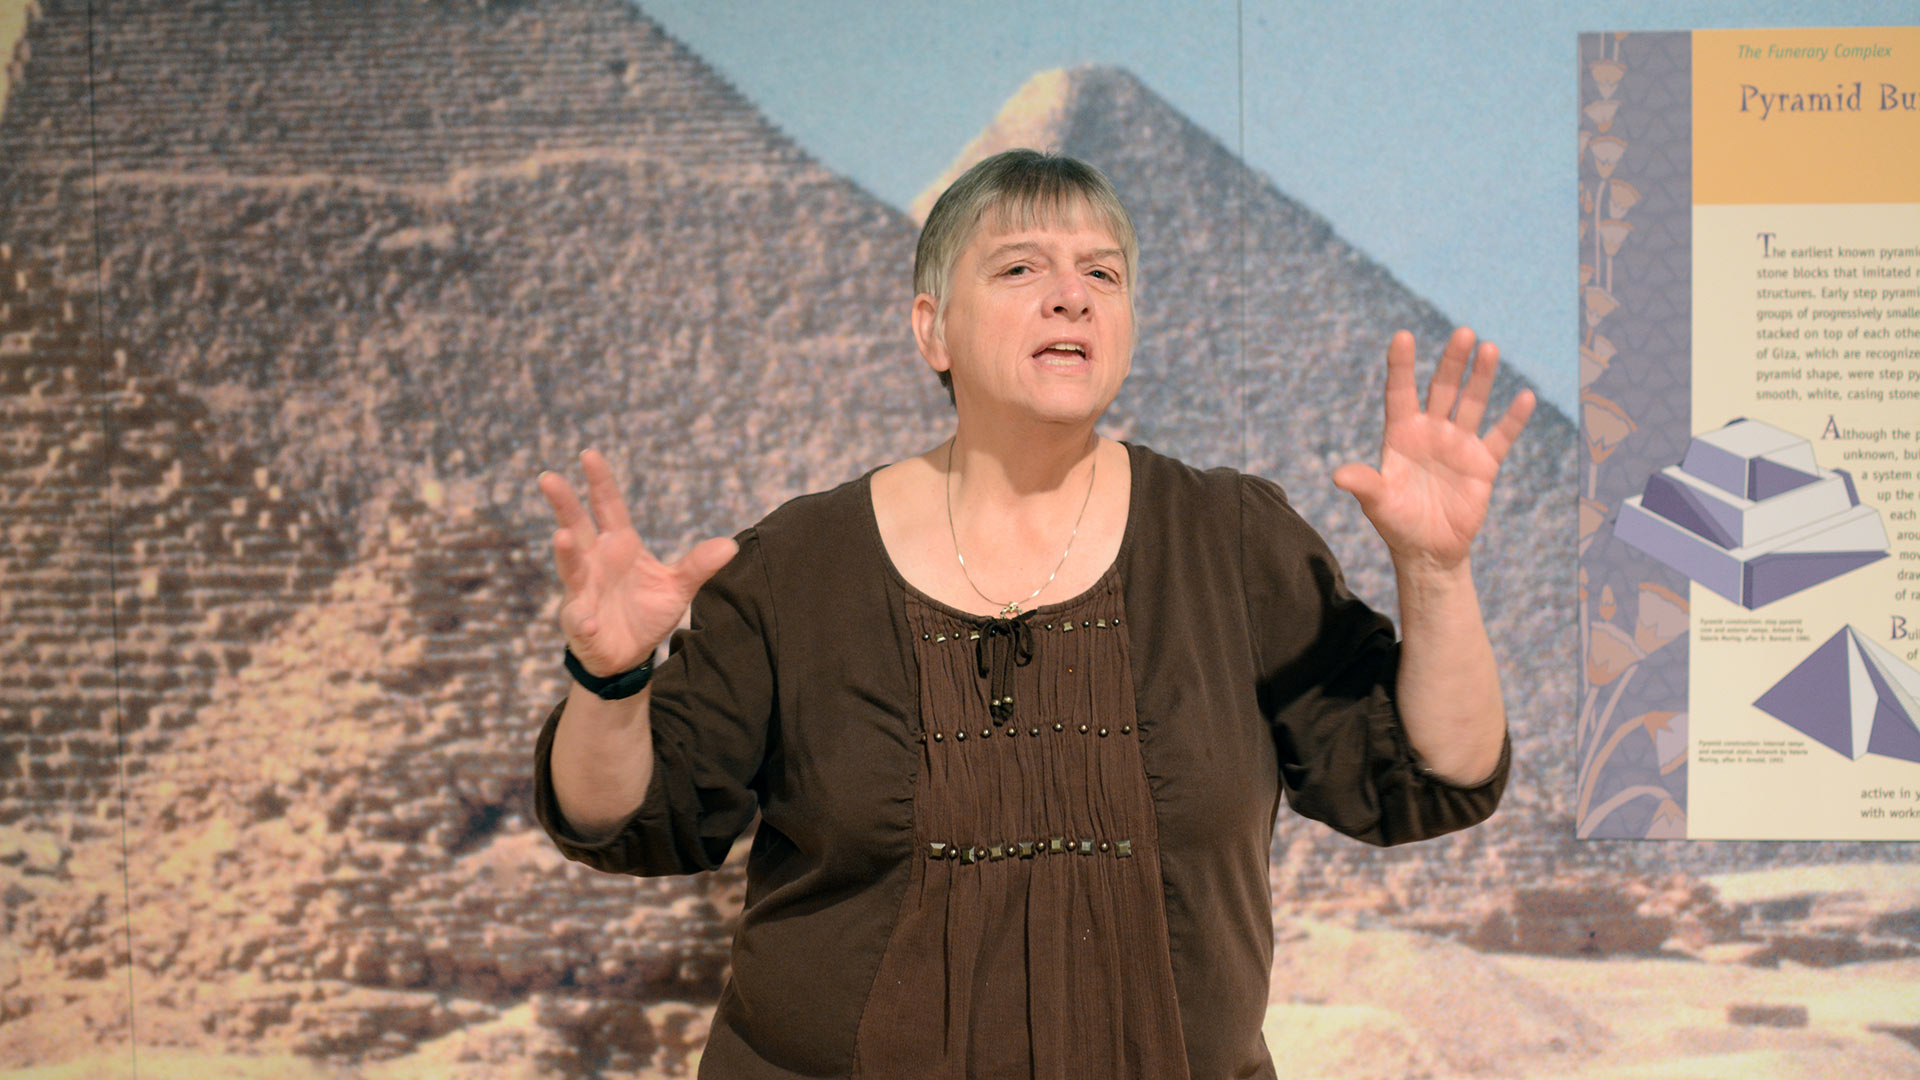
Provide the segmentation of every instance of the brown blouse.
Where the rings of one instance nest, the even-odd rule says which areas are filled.
[[[891,1078],[1007,1077],[1169,1080],[1188,1076],[1170,960],[1152,801],[1140,753],[1120,579],[1112,570],[1086,594],[1013,620],[969,616],[909,590],[905,607],[918,670],[922,733],[914,828],[917,853],[903,903],[863,1016],[856,1046],[856,1075]]]
[[[1225,470],[1201,471],[1132,444],[1133,492],[1109,610],[1079,613],[1083,619],[1120,615],[1120,629],[1032,630],[1033,661],[991,667],[985,685],[1009,671],[1021,735],[958,740],[960,717],[925,703],[951,691],[974,725],[983,721],[957,673],[948,692],[932,688],[938,660],[979,668],[970,640],[942,653],[910,630],[929,611],[890,567],[864,479],[789,503],[740,536],[741,550],[694,598],[691,621],[653,681],[654,779],[642,805],[613,837],[577,836],[558,812],[548,764],[558,705],[537,739],[534,802],[540,820],[566,855],[606,871],[659,875],[714,869],[757,818],[731,978],[714,1017],[700,1072],[729,1080],[794,1080],[850,1076],[867,1051],[899,1055],[898,1045],[859,1042],[887,1016],[889,988],[933,969],[919,1016],[896,1014],[884,1027],[921,1033],[919,1063],[946,1058],[952,1009],[999,1008],[997,996],[1027,995],[1031,1017],[995,1012],[963,1037],[975,1076],[998,1069],[984,1058],[996,1022],[1007,1053],[1083,1055],[1099,1031],[1088,1026],[1046,1043],[1031,1026],[1099,1023],[1097,1014],[1061,1020],[1038,1009],[1092,1012],[1125,1003],[1103,1053],[1157,1061],[1124,1040],[1166,1033],[1139,1018],[1176,1024],[1191,1080],[1273,1077],[1262,1029],[1273,946],[1268,850],[1279,803],[1371,844],[1407,843],[1472,825],[1494,811],[1508,764],[1482,784],[1458,787],[1428,773],[1409,749],[1392,697],[1398,650],[1390,623],[1348,592],[1330,552],[1269,481]],[[1160,907],[1115,896],[1109,918],[1165,919],[1164,934],[1119,922],[1104,943],[1125,979],[1118,999],[1082,992],[1074,965],[1029,963],[1017,952],[1077,947],[1099,911],[1092,898],[1111,882],[1153,878],[1156,859]],[[969,800],[965,782],[1027,792],[1028,767],[1063,762],[1061,746],[1091,747],[1081,786],[1100,785],[1078,810],[1031,800]],[[929,907],[933,843],[974,844],[976,863],[943,857],[938,873],[1009,883],[998,891],[949,889],[940,926],[894,935],[901,920]],[[1027,940],[966,929],[953,914],[989,898],[1029,910],[995,917]],[[961,963],[910,964],[905,952],[948,937],[978,942]],[[1079,651],[1106,643],[1125,697],[1099,672],[1080,682]],[[1030,729],[1075,696],[1092,733]],[[1066,895],[1088,905],[1059,917],[1030,910],[1057,872]],[[1145,772],[1152,825],[1102,815],[1138,813],[1137,794],[1108,792]],[[1163,936],[1177,996],[1173,1010],[1133,997],[1157,994]],[[1057,835],[1077,852],[1019,859],[1017,843]],[[972,767],[990,747],[1019,761],[988,778]],[[1108,700],[1133,713],[1130,737],[1096,712]],[[1133,841],[1131,856],[1098,852],[1101,841]],[[954,743],[921,744],[928,721]],[[1019,643],[996,635],[996,651]]]

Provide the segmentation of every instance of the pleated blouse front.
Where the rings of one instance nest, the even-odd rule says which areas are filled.
[[[1172,973],[1153,805],[1140,751],[1120,577],[1116,569],[1078,598],[1010,620],[970,616],[909,589],[905,610],[919,672],[922,734],[914,802],[916,853],[908,889],[861,1021],[856,1049],[857,1075],[879,1078],[1182,1078],[1188,1075]]]

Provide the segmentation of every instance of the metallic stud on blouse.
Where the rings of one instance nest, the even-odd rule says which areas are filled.
[[[1037,737],[1041,734],[1039,727],[1034,727],[1030,729],[1030,736]]]
[[[1062,632],[1071,632],[1076,629],[1075,625],[1070,621],[1062,623]]]
[[[1086,734],[1089,730],[1089,726],[1085,724],[1081,724],[1078,728],[1079,733]]]
[[[956,741],[964,741],[966,737],[966,732],[963,730],[956,732]]]
[[[1131,734],[1132,730],[1132,725],[1126,725],[1121,728],[1121,734],[1126,735]]]
[[[1045,629],[1050,631],[1054,629],[1054,624],[1050,623],[1045,624]]]
[[[930,641],[932,635],[929,633],[924,633],[923,631],[922,638],[923,641]]]
[[[1056,732],[1062,732],[1064,729],[1064,725],[1059,722],[1053,723],[1053,730]]]
[[[1087,628],[1091,626],[1090,621],[1086,620],[1082,620],[1081,624],[1082,628]]]
[[[980,632],[977,629],[969,631],[968,640],[972,641],[976,641],[980,640],[981,636]]]
[[[1121,625],[1121,618],[1117,616],[1114,616],[1111,621],[1113,626],[1117,627]]]
[[[983,845],[954,844],[943,842],[928,843],[928,858],[933,861],[956,860],[966,864],[1016,858],[1031,859],[1041,855],[1074,853],[1090,856],[1096,853],[1111,854],[1118,858],[1130,858],[1133,854],[1132,840],[1124,839],[1116,841],[1054,837],[1030,841],[1009,841],[1003,844]]]
[[[983,739],[991,737],[992,731],[989,727],[988,729],[982,729],[979,736]]]
[[[935,635],[934,639],[935,643],[942,643],[947,640],[947,636],[943,633],[941,634]]]
[[[1103,727],[1098,730],[1098,735],[1104,738],[1109,734],[1108,729]]]
[[[935,732],[932,737],[934,742],[939,742],[943,741],[944,735],[939,732]]]
[[[1105,628],[1109,625],[1105,618],[1097,618],[1093,621],[1097,628]]]

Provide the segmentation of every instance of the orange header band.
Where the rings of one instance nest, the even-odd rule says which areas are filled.
[[[1920,201],[1920,27],[1695,31],[1692,36],[1694,195],[1695,204],[1908,203]]]

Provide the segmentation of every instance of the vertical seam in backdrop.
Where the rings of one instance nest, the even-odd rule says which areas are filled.
[[[104,255],[101,237],[95,57],[95,5],[89,0],[87,11],[87,77],[88,161],[91,183],[91,217],[95,257],[94,332],[91,351],[93,355],[94,387],[103,435],[101,489],[106,521],[107,589],[119,795],[123,899],[123,931],[126,943],[126,974],[128,1005],[128,1051],[132,1077],[138,1078],[135,984],[133,972],[132,909],[130,880],[131,866],[128,843],[128,784],[126,715],[122,700],[117,595],[117,517],[112,480],[113,459],[116,449],[104,357]]]
[[[1237,245],[1239,268],[1236,299],[1238,348],[1238,392],[1240,407],[1240,471],[1249,471],[1248,434],[1247,305],[1248,286],[1247,269],[1247,171],[1249,167],[1246,148],[1245,47],[1244,0],[1236,0],[1236,79],[1238,143],[1236,151],[1241,167],[1235,171],[1237,221]]]

